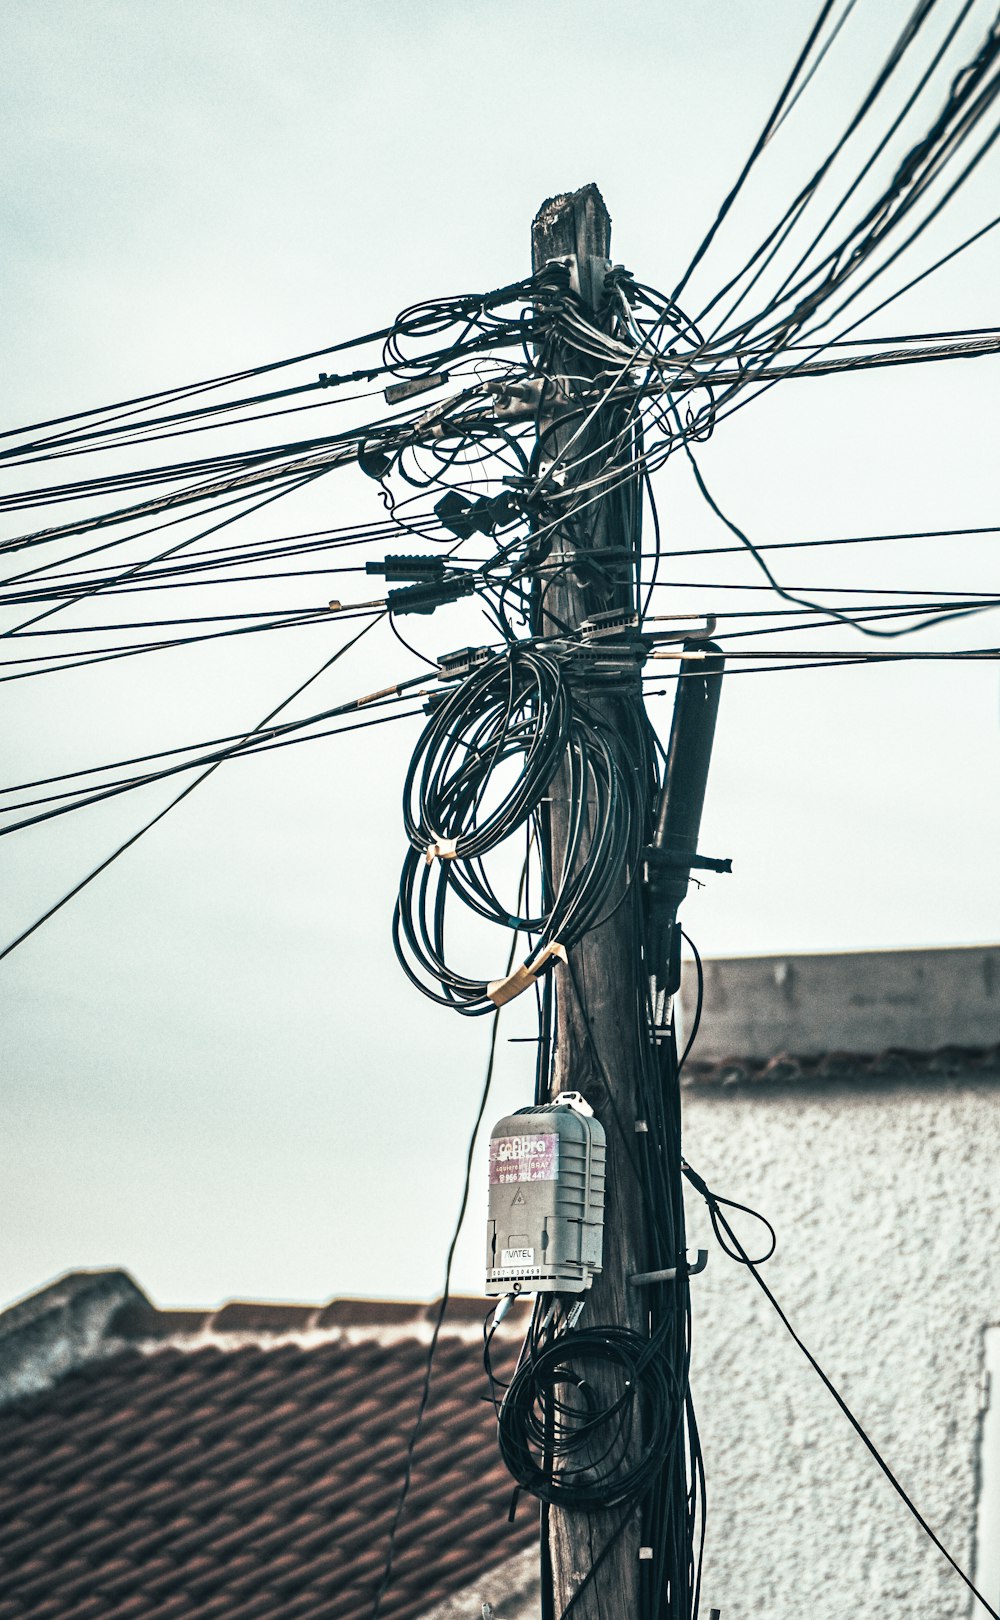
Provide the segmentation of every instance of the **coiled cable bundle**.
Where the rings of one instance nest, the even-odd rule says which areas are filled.
[[[404,823],[410,845],[403,867],[393,929],[396,952],[411,981],[433,999],[472,1016],[494,1011],[490,980],[463,975],[448,962],[445,941],[446,903],[453,893],[475,915],[526,935],[532,943],[525,970],[570,946],[607,916],[623,895],[645,836],[647,780],[653,766],[639,739],[628,739],[628,727],[612,729],[603,712],[573,685],[557,652],[522,643],[509,646],[467,677],[434,711],[415,749],[404,787]],[[535,911],[519,901],[514,912],[500,898],[483,861],[525,831],[541,865],[540,899]],[[572,809],[566,838],[558,852],[550,849],[546,801],[562,772],[560,787]]]
[[[610,1509],[638,1501],[650,1490],[679,1434],[685,1396],[658,1342],[619,1324],[570,1331],[541,1348],[532,1348],[515,1373],[499,1409],[499,1445],[506,1467],[521,1487],[552,1506],[575,1510]],[[598,1369],[605,1393],[601,1393],[587,1375],[589,1367]],[[633,1440],[637,1432],[642,1436],[640,1450],[634,1454]]]

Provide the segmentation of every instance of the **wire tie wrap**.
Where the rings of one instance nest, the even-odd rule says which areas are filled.
[[[547,963],[555,958],[565,963],[568,959],[566,947],[557,941],[552,941],[541,950],[532,962],[530,958],[504,978],[490,982],[487,987],[487,997],[497,1007],[504,1005],[532,986]]]
[[[457,859],[457,837],[453,838],[441,838],[429,844],[426,849],[425,855],[426,865],[432,865],[435,858],[446,859]]]

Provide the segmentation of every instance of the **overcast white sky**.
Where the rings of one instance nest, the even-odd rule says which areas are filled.
[[[644,281],[669,288],[741,165],[810,24],[815,0],[617,0],[460,0],[162,0],[158,5],[81,0],[0,3],[7,90],[0,149],[3,426],[304,350],[381,324],[415,298],[504,284],[528,268],[530,218],[547,195],[596,179],[614,217],[613,253]],[[160,1302],[437,1293],[489,1031],[424,1002],[397,970],[388,932],[403,843],[398,801],[414,722],[232,765],[214,778],[0,968],[4,1126],[0,1151],[0,1302],[75,1266],[122,1265]],[[977,943],[997,938],[998,666],[929,664],[731,678],[724,693],[702,842],[736,869],[688,901],[685,920],[705,955]],[[701,461],[721,504],[758,540],[998,523],[996,359],[786,385],[724,425]],[[7,780],[252,725],[321,660],[323,629],[46,679],[9,689],[0,728]],[[862,0],[697,284],[712,292],[826,149],[910,6],[908,0]],[[157,787],[0,844],[2,939],[8,939],[168,796]],[[996,590],[996,536],[778,554],[791,585]],[[1000,231],[885,314],[888,333],[996,324]],[[752,582],[753,564],[739,556],[669,564],[658,610],[697,611],[729,600],[706,582]],[[412,671],[406,653],[378,631],[315,694],[332,703]],[[724,543],[678,460],[659,480],[667,545]],[[999,168],[990,161],[912,264],[914,271],[994,213]],[[374,517],[374,486],[337,473],[282,519]],[[504,1044],[490,1121],[530,1098],[530,1047]],[[481,1176],[457,1263],[456,1286],[480,1291]],[[419,644],[433,654],[470,639],[463,608],[420,621]],[[998,627],[989,618],[915,638],[918,646],[996,645]],[[853,645],[831,629],[811,645]]]

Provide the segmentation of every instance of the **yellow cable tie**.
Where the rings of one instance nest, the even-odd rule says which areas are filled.
[[[567,962],[567,950],[559,941],[553,941],[541,951],[530,967],[526,961],[506,977],[489,983],[487,987],[487,996],[498,1008],[510,1001],[534,984],[543,966],[552,958]]]
[[[431,865],[435,858],[448,859],[457,859],[457,838],[442,838],[428,845],[425,854],[426,864]]]

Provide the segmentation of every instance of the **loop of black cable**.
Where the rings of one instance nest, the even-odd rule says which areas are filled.
[[[460,973],[451,963],[445,931],[449,899],[455,898],[479,918],[526,934],[532,941],[529,966],[550,943],[569,948],[613,910],[639,858],[643,828],[637,805],[638,783],[652,770],[648,756],[625,763],[620,742],[552,651],[521,643],[495,655],[444,698],[428,722],[411,759],[404,789],[404,823],[410,845],[403,866],[392,934],[397,954],[411,981],[433,999],[471,1015],[490,1013],[489,980]],[[526,828],[535,836],[542,864],[545,904],[512,912],[499,896],[483,862]],[[559,774],[572,811],[565,847],[553,857],[541,833],[546,801]],[[498,786],[503,772],[510,785]],[[588,859],[578,859],[586,843]]]
[[[677,1440],[685,1394],[656,1341],[621,1325],[602,1325],[568,1333],[535,1350],[517,1369],[501,1403],[498,1422],[499,1448],[509,1472],[522,1488],[553,1506],[574,1510],[610,1509],[641,1500],[663,1467],[663,1458]],[[591,1365],[597,1365],[603,1382],[612,1374],[616,1391],[603,1399],[586,1375]],[[641,1427],[642,1442],[638,1455],[632,1455],[633,1434]]]
[[[789,1335],[836,1403],[892,1488],[920,1527],[992,1620],[1000,1620],[1000,1613],[982,1594],[969,1576],[943,1543],[901,1483],[847,1402],[793,1326],[789,1318],[757,1268],[762,1262],[749,1256],[723,1212],[722,1206],[745,1210],[774,1231],[769,1222],[760,1213],[715,1194],[686,1163],[682,1168],[687,1179],[705,1199],[711,1215],[713,1227],[725,1252],[748,1270]],[[729,1242],[724,1242],[719,1234],[720,1226]]]

